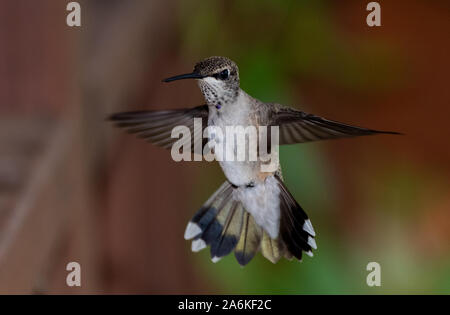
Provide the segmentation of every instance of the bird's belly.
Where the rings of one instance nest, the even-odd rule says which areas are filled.
[[[248,185],[255,182],[258,178],[259,170],[259,166],[257,162],[250,162],[246,161],[242,162],[238,161],[221,161],[220,165],[226,177],[233,185],[240,186]]]
[[[220,150],[214,150],[216,158],[228,180],[235,186],[244,186],[263,181],[268,174],[261,166],[262,162],[260,159],[258,149],[257,127],[254,120],[250,119],[249,110],[245,104],[239,104],[235,109],[220,113],[213,110],[209,117],[208,125],[213,128],[208,130],[208,137],[212,146],[217,145]],[[256,137],[251,141],[250,136]],[[254,132],[251,131],[254,127]],[[255,146],[249,143],[256,144]]]
[[[245,140],[239,144],[237,140],[234,136],[231,137],[224,132],[221,137],[218,137],[214,129],[208,135],[210,140],[215,140],[210,144],[214,149],[221,148],[218,150],[214,150],[216,158],[228,180],[235,186],[244,186],[253,184],[264,181],[266,177],[274,173],[279,168],[279,161],[270,159],[272,170],[262,166],[267,166],[267,159],[263,160],[266,162],[261,161],[257,147],[251,148],[248,137],[240,138]],[[219,147],[214,148],[215,144]],[[256,149],[256,152],[251,151]]]
[[[260,163],[256,157],[256,160],[250,158],[248,138],[245,138],[244,143],[238,144],[237,138],[234,136],[227,135],[225,131],[225,126],[221,125],[223,132],[222,137],[218,137],[213,133],[209,135],[211,140],[212,137],[215,143],[221,147],[222,151],[219,157],[216,151],[216,157],[227,179],[234,185],[239,186],[248,185],[256,180],[260,171]],[[239,149],[238,146],[243,144]]]

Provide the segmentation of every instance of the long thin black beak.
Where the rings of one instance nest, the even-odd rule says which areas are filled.
[[[162,80],[164,82],[172,82],[177,80],[188,79],[201,79],[205,77],[201,75],[196,73],[188,73],[190,74],[185,74],[179,75]]]

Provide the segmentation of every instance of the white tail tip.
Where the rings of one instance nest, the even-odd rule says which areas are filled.
[[[313,249],[317,249],[317,247],[315,239],[310,236],[308,238],[308,245],[310,245]]]
[[[184,238],[187,240],[189,240],[199,235],[202,231],[198,224],[191,222],[189,222],[187,226],[185,231]]]
[[[219,257],[215,256],[212,258],[212,262],[215,263],[216,263],[222,259],[222,257]]]
[[[310,220],[309,219],[305,221],[303,226],[303,230],[310,234],[310,235],[315,236],[316,236],[316,234]]]
[[[197,239],[197,240],[192,241],[192,247],[191,245],[192,252],[198,252],[207,247],[206,243],[201,239]]]

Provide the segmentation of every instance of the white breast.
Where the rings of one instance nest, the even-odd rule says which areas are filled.
[[[214,139],[217,143],[221,144],[224,151],[223,159],[219,163],[227,179],[233,184],[237,186],[246,185],[255,180],[256,179],[260,169],[258,161],[249,161],[249,156],[247,151],[246,154],[246,161],[237,161],[236,150],[234,153],[234,161],[230,161],[226,159],[225,152],[227,145],[227,141],[233,141],[236,139],[230,139],[226,137],[226,130],[227,126],[241,126],[245,127],[251,125],[250,116],[250,108],[247,96],[243,92],[234,104],[226,104],[219,110],[212,108],[210,110],[209,121],[209,125],[218,127],[222,130],[223,137],[221,141],[214,132],[209,134],[209,139]]]

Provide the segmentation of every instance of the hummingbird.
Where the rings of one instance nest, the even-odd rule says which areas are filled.
[[[267,172],[261,171],[261,162],[241,161],[219,161],[226,180],[210,198],[200,208],[187,225],[184,236],[186,240],[192,240],[191,248],[194,253],[210,246],[212,262],[216,262],[234,251],[237,262],[242,266],[248,265],[258,251],[273,264],[282,258],[302,260],[303,252],[311,258],[316,247],[316,233],[308,216],[289,191],[284,183],[279,163],[273,171]],[[240,88],[239,69],[235,62],[225,57],[213,56],[198,62],[195,66],[193,72],[167,78],[162,82],[170,82],[186,79],[196,79],[206,104],[197,107],[172,110],[129,112],[113,114],[110,118],[116,125],[157,145],[166,148],[171,148],[176,139],[171,138],[171,130],[178,125],[185,125],[193,132],[195,118],[201,118],[203,129],[207,126],[277,126],[279,130],[279,145],[287,145],[322,140],[380,134],[399,134],[395,132],[372,130],[330,120],[276,103],[265,103],[251,96]]]

